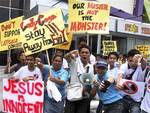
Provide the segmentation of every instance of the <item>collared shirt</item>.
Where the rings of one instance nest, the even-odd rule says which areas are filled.
[[[85,67],[81,61],[80,57],[78,57],[77,59],[76,57],[77,70],[78,75],[85,73],[90,73],[92,75],[94,75],[94,70],[93,65],[89,63],[88,63]],[[87,72],[87,71],[88,71],[89,72]]]

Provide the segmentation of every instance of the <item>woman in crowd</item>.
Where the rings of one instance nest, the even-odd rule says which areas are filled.
[[[49,86],[48,81],[47,83],[47,91],[45,92],[44,101],[44,113],[63,113],[64,105],[65,93],[65,89],[66,83],[68,79],[68,73],[62,66],[63,61],[63,57],[58,55],[55,55],[52,60],[52,65],[50,69],[51,69],[50,75],[48,77],[47,75],[48,79],[49,82],[54,83],[55,87],[56,86],[55,89],[54,88],[54,87],[50,87],[53,88],[53,89],[50,89],[48,88]],[[61,100],[57,101],[56,97],[57,96],[52,94],[54,94],[53,90],[54,92],[54,89],[56,93],[56,87],[61,95]],[[48,93],[49,89],[50,91],[52,93],[51,98]],[[46,78],[43,79],[46,80]]]

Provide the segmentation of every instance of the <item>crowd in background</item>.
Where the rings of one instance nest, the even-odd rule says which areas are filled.
[[[90,113],[90,103],[92,99],[94,99],[95,95],[97,94],[99,98],[99,104],[97,107],[97,113],[150,113],[150,94],[149,83],[150,79],[149,72],[149,68],[145,58],[141,55],[139,51],[135,49],[131,49],[127,54],[124,54],[116,52],[111,52],[107,57],[100,54],[94,56],[91,52],[90,48],[86,44],[86,42],[80,42],[78,50],[73,50],[69,52],[64,54],[63,50],[56,49],[55,53],[51,61],[51,66],[48,65],[47,56],[43,53],[26,56],[21,49],[18,53],[17,58],[19,62],[9,67],[9,65],[11,62],[11,58],[8,57],[8,61],[4,71],[4,73],[9,73],[16,72],[11,79],[27,81],[31,80],[40,81],[44,81],[45,88],[44,91],[44,107],[43,112],[46,113]],[[83,84],[83,95],[82,99],[74,101],[68,100],[66,96],[67,91],[67,87],[70,81],[71,76],[76,73],[76,77],[84,76],[84,73],[88,73],[93,77],[92,82],[87,85]],[[125,86],[124,86],[119,82],[123,79],[130,80],[141,82],[145,82],[146,84],[144,95],[135,96],[123,94],[120,90],[124,90]],[[50,87],[53,91],[57,88],[60,94],[50,98],[47,88],[50,82],[54,83],[55,87]]]

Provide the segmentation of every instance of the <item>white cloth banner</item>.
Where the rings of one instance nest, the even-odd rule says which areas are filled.
[[[143,82],[133,81],[131,80],[121,79],[120,83],[124,88],[122,91],[124,94],[134,96],[132,97],[137,97],[142,98],[144,94],[145,83]]]
[[[26,82],[20,81],[17,82],[17,81],[7,79],[3,79],[3,112],[12,113],[43,113],[43,104],[44,90],[44,86],[42,81],[40,82],[30,81]]]

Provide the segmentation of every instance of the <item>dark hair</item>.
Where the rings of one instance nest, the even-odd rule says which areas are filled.
[[[34,59],[39,55],[35,54],[31,54],[31,55],[26,56],[29,57],[33,57]]]
[[[141,54],[140,53],[137,49],[132,49],[128,52],[127,57],[132,57],[137,54]]]
[[[56,57],[60,57],[62,62],[63,62],[63,56],[58,55],[54,55],[52,59],[52,62]]]
[[[83,42],[87,43],[87,40],[84,38],[80,38],[79,41],[79,45],[82,41]]]
[[[21,54],[25,52],[23,50],[19,50],[21,51],[18,51],[17,55],[17,59],[20,59]]]
[[[79,49],[79,54],[83,48],[84,48],[88,49],[91,54],[91,52],[89,46],[85,45],[82,45]]]
[[[108,54],[108,58],[112,55],[116,56],[117,60],[119,56],[117,52],[111,52]]]

